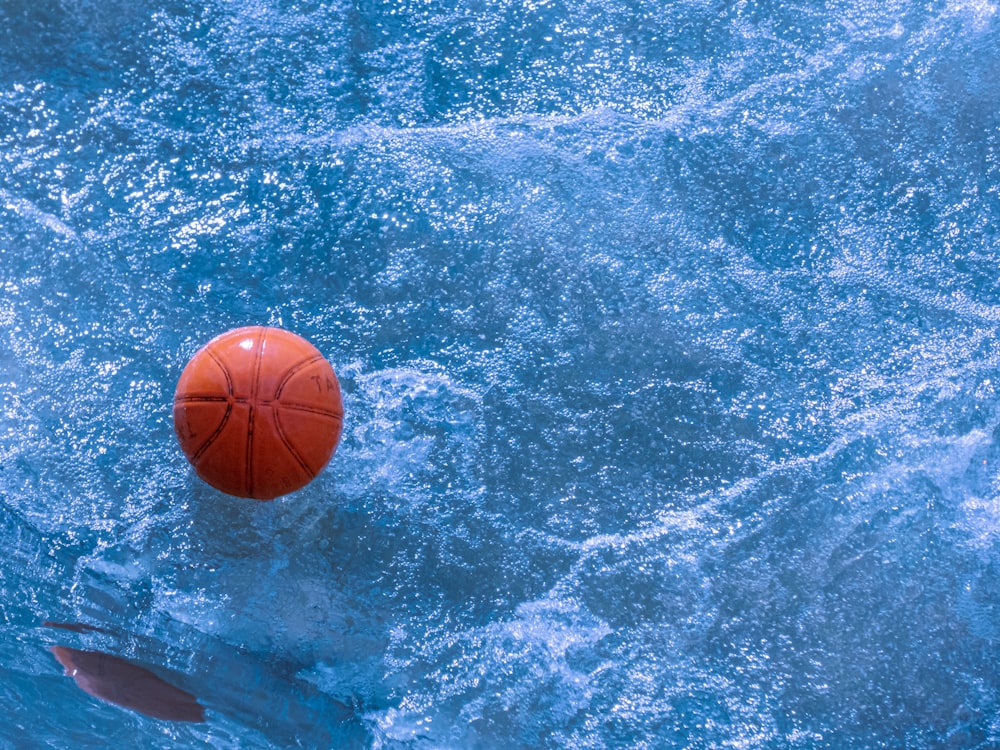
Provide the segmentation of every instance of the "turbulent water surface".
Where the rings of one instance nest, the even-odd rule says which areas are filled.
[[[208,0],[4,0],[0,6],[0,544],[0,748],[919,748],[1000,746],[1000,345],[1000,156],[1000,17],[987,0],[786,1],[648,0]],[[309,338],[340,373],[347,413],[342,444],[328,469],[305,490],[268,504],[225,497],[196,479],[174,439],[170,403],[181,368],[203,342],[232,326],[279,325]],[[162,721],[94,699],[64,675],[51,646],[104,652],[155,672],[205,706],[204,723]]]

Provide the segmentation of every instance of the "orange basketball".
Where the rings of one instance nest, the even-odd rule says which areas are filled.
[[[199,476],[213,487],[232,495],[266,501],[298,489],[310,482],[329,461],[339,441],[344,415],[339,383],[330,364],[315,347],[301,337],[281,329],[260,326],[235,329],[213,339],[194,355],[181,374],[175,393],[173,409],[175,428],[181,447]]]

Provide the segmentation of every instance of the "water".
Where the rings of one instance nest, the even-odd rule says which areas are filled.
[[[1000,210],[998,6],[984,0],[801,3],[684,1],[390,2],[4,0],[0,7],[0,606],[1,748],[987,748],[1000,746],[1000,448],[998,229]],[[197,481],[176,444],[170,416],[173,387],[187,359],[214,334],[252,323],[284,326],[308,338],[334,363],[345,391],[345,437],[329,468],[304,491],[266,505],[225,497]],[[47,649],[54,645],[103,651],[147,667],[200,699],[206,723],[163,722],[98,701],[76,687]],[[45,627],[43,621],[93,625],[83,632]]]

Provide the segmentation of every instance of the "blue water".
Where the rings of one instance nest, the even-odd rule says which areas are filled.
[[[1000,396],[1000,13],[988,0],[759,2],[609,0],[325,2],[304,0],[2,0],[0,21],[0,748],[574,748],[994,748],[1000,746]],[[303,491],[266,505],[222,496],[196,479],[173,438],[170,400],[183,364],[206,340],[231,327],[276,324],[309,338],[335,365],[345,392],[345,436],[329,468]],[[159,721],[94,699],[76,686],[47,650],[54,644],[107,652],[149,668],[198,697],[208,714],[201,725]],[[44,620],[95,626],[82,632],[43,627]]]

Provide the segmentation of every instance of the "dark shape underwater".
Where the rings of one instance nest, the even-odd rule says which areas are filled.
[[[79,687],[89,694],[107,702],[159,719],[175,721],[204,722],[204,709],[191,694],[166,682],[148,670],[103,652],[79,650],[61,646],[54,646],[50,649],[69,676],[73,677]]]

